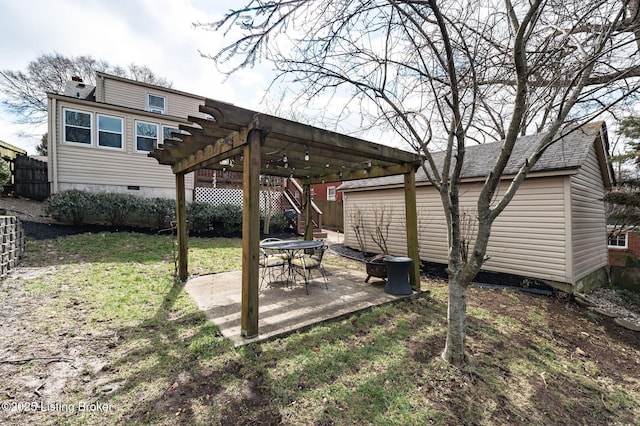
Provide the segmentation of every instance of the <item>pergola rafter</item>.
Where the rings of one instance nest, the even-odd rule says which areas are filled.
[[[171,166],[176,179],[176,198],[178,226],[178,274],[181,281],[188,277],[186,211],[184,175],[202,168],[235,170],[244,173],[242,319],[242,335],[248,338],[258,334],[258,268],[260,227],[259,220],[259,181],[261,175],[298,178],[307,191],[312,183],[350,180],[401,174],[405,175],[405,195],[408,256],[414,260],[410,278],[413,287],[419,287],[419,260],[417,242],[417,216],[415,202],[415,172],[421,161],[416,154],[311,126],[237,107],[207,98],[198,110],[207,117],[188,116],[188,120],[194,125],[179,125],[180,133],[175,133],[149,155],[162,164]],[[304,238],[312,238],[311,228],[306,230]]]

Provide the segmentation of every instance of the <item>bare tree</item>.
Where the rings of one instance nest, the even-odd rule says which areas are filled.
[[[279,73],[277,79],[293,82],[299,89],[298,101],[330,99],[334,111],[340,98],[348,98],[341,110],[346,115],[358,107],[368,123],[392,129],[423,157],[423,168],[431,185],[439,191],[448,227],[449,259],[448,263],[449,289],[448,329],[443,359],[456,364],[464,363],[467,288],[483,264],[493,222],[506,207],[533,166],[560,133],[634,100],[640,85],[638,0],[505,0],[501,2],[474,0],[329,0],[318,2],[303,0],[251,1],[243,8],[229,12],[223,20],[209,25],[211,29],[227,31],[237,25],[244,34],[212,57],[231,72],[263,60],[272,61]],[[485,180],[476,207],[475,237],[466,257],[460,203],[460,182],[467,144],[500,139],[503,147]],[[504,194],[497,191],[517,137],[528,131],[544,132],[533,154],[521,163]],[[445,151],[444,161],[436,163],[430,151]]]
[[[112,65],[105,61],[96,59],[90,56],[84,56],[67,57],[55,52],[51,54],[44,54],[29,62],[25,71],[0,70],[0,92],[6,97],[0,102],[16,119],[16,123],[27,124],[40,124],[46,122],[47,116],[47,93],[62,93],[66,83],[73,77],[79,77],[89,84],[95,84],[95,71],[104,72],[131,79],[170,88],[171,82],[157,76],[146,66],[131,64],[126,68]]]
[[[350,208],[347,212],[349,219],[349,223],[352,230],[358,243],[361,252],[365,257],[368,251],[367,248],[367,240],[364,216],[362,209],[358,206]]]
[[[374,219],[373,228],[371,232],[371,238],[375,244],[379,247],[383,254],[389,254],[387,243],[389,236],[389,230],[392,223],[393,211],[393,205],[388,206],[384,204],[382,205],[376,205],[373,210],[374,214]]]

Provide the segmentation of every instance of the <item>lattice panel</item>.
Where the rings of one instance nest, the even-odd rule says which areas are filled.
[[[217,206],[225,204],[229,204],[243,206],[243,191],[237,189],[217,188],[195,187],[195,201],[200,202],[205,202]],[[260,191],[260,207],[261,211],[265,211],[265,207],[270,198],[272,208],[274,213],[282,211],[289,207],[282,192],[272,192],[269,197],[268,191]]]

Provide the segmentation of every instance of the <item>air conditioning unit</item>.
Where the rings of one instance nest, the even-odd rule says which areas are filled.
[[[148,111],[151,112],[160,114],[164,114],[164,110],[162,109],[153,108],[149,108]]]

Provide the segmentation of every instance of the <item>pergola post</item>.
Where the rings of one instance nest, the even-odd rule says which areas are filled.
[[[181,281],[185,281],[188,276],[188,239],[186,215],[186,202],[185,179],[185,173],[175,173],[176,185],[176,209],[177,231],[177,236],[178,252],[177,257],[178,277]]]
[[[243,225],[242,284],[241,329],[242,337],[251,338],[258,336],[258,302],[259,280],[259,248],[260,228],[259,203],[260,154],[261,130],[254,129],[249,132],[247,143],[244,147],[243,154],[244,159],[243,168]]]
[[[305,225],[304,240],[313,240],[313,223],[311,209],[312,211],[311,194],[311,185],[308,183],[303,183],[303,194],[304,200],[303,205],[305,221]]]
[[[404,174],[404,185],[405,205],[406,223],[407,245],[407,255],[413,260],[409,275],[411,288],[420,290],[420,260],[418,242],[418,234],[416,197],[415,170],[409,172]]]

